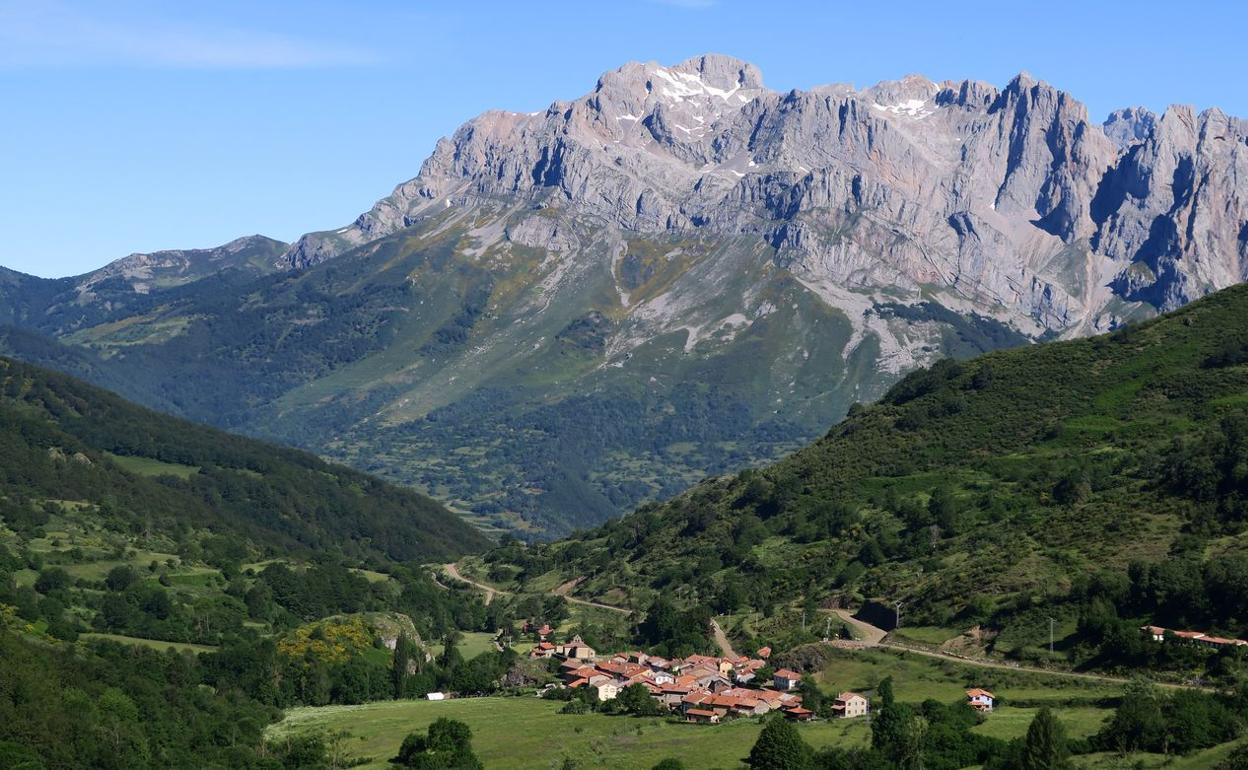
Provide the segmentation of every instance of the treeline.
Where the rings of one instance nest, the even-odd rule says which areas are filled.
[[[313,644],[301,646],[299,655],[288,654],[274,639],[232,640],[218,652],[200,655],[205,681],[218,689],[234,690],[262,704],[283,708],[297,706],[351,705],[398,698],[420,698],[431,692],[452,692],[464,696],[486,695],[538,685],[551,679],[544,662],[524,659],[508,648],[486,652],[465,661],[456,647],[457,637],[452,632],[440,646],[427,650],[404,636],[398,639],[394,650],[375,648],[344,656]]]
[[[1217,651],[1171,639],[1158,644],[1140,630],[1141,625],[1154,625],[1176,630],[1192,630],[1237,638],[1248,635],[1248,557],[1234,554],[1204,561],[1197,552],[1155,563],[1131,562],[1126,573],[1102,572],[1075,580],[1070,597],[1080,603],[1077,643],[1091,647],[1102,665],[1170,669],[1206,668],[1211,673],[1225,677],[1237,677],[1247,656],[1237,647]]]
[[[278,770],[284,765],[266,755],[261,738],[264,727],[279,717],[278,711],[233,691],[221,692],[205,686],[204,669],[192,655],[162,654],[145,649],[102,642],[93,643],[84,651],[26,641],[0,630],[0,750],[0,766],[28,770],[68,770],[87,767],[103,770],[140,770],[146,768],[246,768]]]
[[[180,588],[169,577],[168,566],[154,563],[147,568],[117,565],[98,581],[73,578],[65,569],[55,566],[41,568],[31,586],[19,586],[13,576],[18,570],[36,565],[0,545],[0,603],[14,607],[17,616],[33,624],[45,620],[49,634],[72,641],[80,632],[92,630],[174,642],[217,644],[231,637],[255,638],[259,634],[254,625],[277,632],[332,615],[368,612],[398,612],[410,617],[425,638],[438,638],[453,631],[482,629],[499,620],[498,613],[485,607],[475,593],[440,589],[420,566],[392,567],[388,581],[374,583],[329,556],[304,568],[293,568],[279,562],[267,566],[257,573],[243,573],[227,552],[212,561],[222,569],[225,577],[205,576],[216,590],[204,591],[196,586]],[[78,607],[92,618],[85,624],[69,609]]]
[[[253,647],[233,646],[215,654],[164,653],[100,640],[78,646],[41,643],[0,630],[0,767],[16,770],[74,770],[85,767],[107,770],[182,768],[200,770],[325,770],[337,749],[332,736],[311,735],[265,744],[264,728],[281,717],[280,707],[299,704],[354,703],[397,697],[416,697],[437,688],[467,693],[495,692],[503,687],[532,684],[512,672],[518,661],[514,652],[487,653],[467,662],[446,651],[434,661],[422,661],[419,669],[410,668],[402,645],[389,665],[354,660],[333,671],[309,669],[301,676],[293,675],[300,661],[282,661],[269,640]],[[407,747],[398,764],[415,767],[443,766],[417,763],[415,753],[437,750],[435,746]]]
[[[930,699],[917,706],[895,700],[890,677],[880,683],[873,704],[870,745],[859,748],[830,747],[816,751],[806,744],[794,726],[782,718],[772,718],[764,727],[746,762],[752,770],[952,770],[979,765],[986,770],[1074,770],[1073,756],[1102,752],[1128,755],[1141,751],[1175,756],[1189,754],[1234,740],[1243,733],[1248,707],[1248,690],[1242,688],[1231,694],[1217,694],[1185,689],[1166,694],[1144,680],[1132,683],[1111,716],[1097,733],[1085,739],[1070,738],[1059,719],[1060,711],[1045,706],[1038,711],[1024,736],[1007,742],[970,731],[986,718],[963,703],[945,704]]]

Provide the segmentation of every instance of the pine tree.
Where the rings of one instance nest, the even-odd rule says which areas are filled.
[[[405,697],[410,664],[412,657],[412,643],[406,634],[400,633],[396,641],[393,658],[391,673],[394,699],[400,699]]]
[[[1033,720],[1027,732],[1023,748],[1021,766],[1023,770],[1066,770],[1071,767],[1065,730],[1048,707],[1043,707]]]
[[[892,687],[892,680],[889,676],[876,687],[880,704],[871,723],[872,740],[871,746],[899,768],[910,768],[918,764],[922,754],[924,735],[924,722],[916,716],[912,708],[896,702]]]
[[[800,690],[802,697],[802,706],[816,713],[822,715],[825,705],[825,699],[814,678],[808,674],[804,674],[801,679]]]
[[[794,726],[784,718],[776,716],[766,723],[749,755],[747,764],[753,770],[807,770],[813,765],[813,750],[802,738]]]

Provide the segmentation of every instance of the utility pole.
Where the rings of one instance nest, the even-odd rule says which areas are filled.
[[[895,608],[895,631],[901,627],[900,618],[900,610],[903,604],[902,600],[894,602]]]
[[[806,630],[806,624],[807,614],[805,609],[803,609],[802,616],[802,628],[803,634]]]

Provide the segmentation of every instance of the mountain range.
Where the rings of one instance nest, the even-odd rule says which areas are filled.
[[[603,75],[588,94],[536,113],[486,112],[440,141],[417,175],[345,227],[306,235],[289,245],[256,236],[209,250],[134,255],[87,276],[52,281],[0,272],[0,340],[9,354],[71,371],[167,412],[299,446],[427,491],[487,527],[544,539],[597,523],[647,500],[670,496],[703,477],[776,458],[821,434],[856,402],[873,401],[915,367],[1042,339],[1084,336],[1154,315],[1243,280],[1248,261],[1248,122],[1212,109],[1120,110],[1098,125],[1072,95],[1022,74],[1001,88],[973,81],[935,83],[917,75],[860,89],[842,83],[786,93],[767,89],[756,66],[709,54],[671,66],[635,62]]]

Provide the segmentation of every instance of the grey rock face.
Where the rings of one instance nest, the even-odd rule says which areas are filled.
[[[1119,163],[1103,179],[1093,214],[1101,221],[1094,240],[1095,248],[1121,266],[1111,285],[1116,293],[1128,299],[1146,302],[1160,309],[1171,309],[1201,295],[1243,280],[1248,263],[1243,236],[1248,210],[1248,121],[1232,118],[1215,109],[1196,114],[1191,107],[1173,106],[1164,113],[1144,140],[1126,150]]]
[[[612,233],[749,236],[770,247],[774,261],[811,287],[937,293],[948,305],[1005,315],[1021,329],[1080,333],[1113,324],[1124,301],[1165,309],[1245,278],[1248,225],[1245,123],[1214,110],[1196,115],[1190,108],[1172,107],[1160,119],[1142,108],[1118,111],[1102,126],[1089,121],[1086,108],[1069,94],[1023,74],[1001,89],[975,81],[936,83],[915,75],[862,90],[840,84],[784,93],[767,90],[756,66],[729,57],[707,54],[670,67],[632,62],[601,77],[592,93],[533,114],[488,111],[439,142],[419,173],[344,229],[304,236],[281,257],[282,267],[302,269],[445,211],[489,205],[551,207],[569,216],[590,218]],[[569,251],[566,228],[534,222],[514,229],[511,236],[530,246]]]

